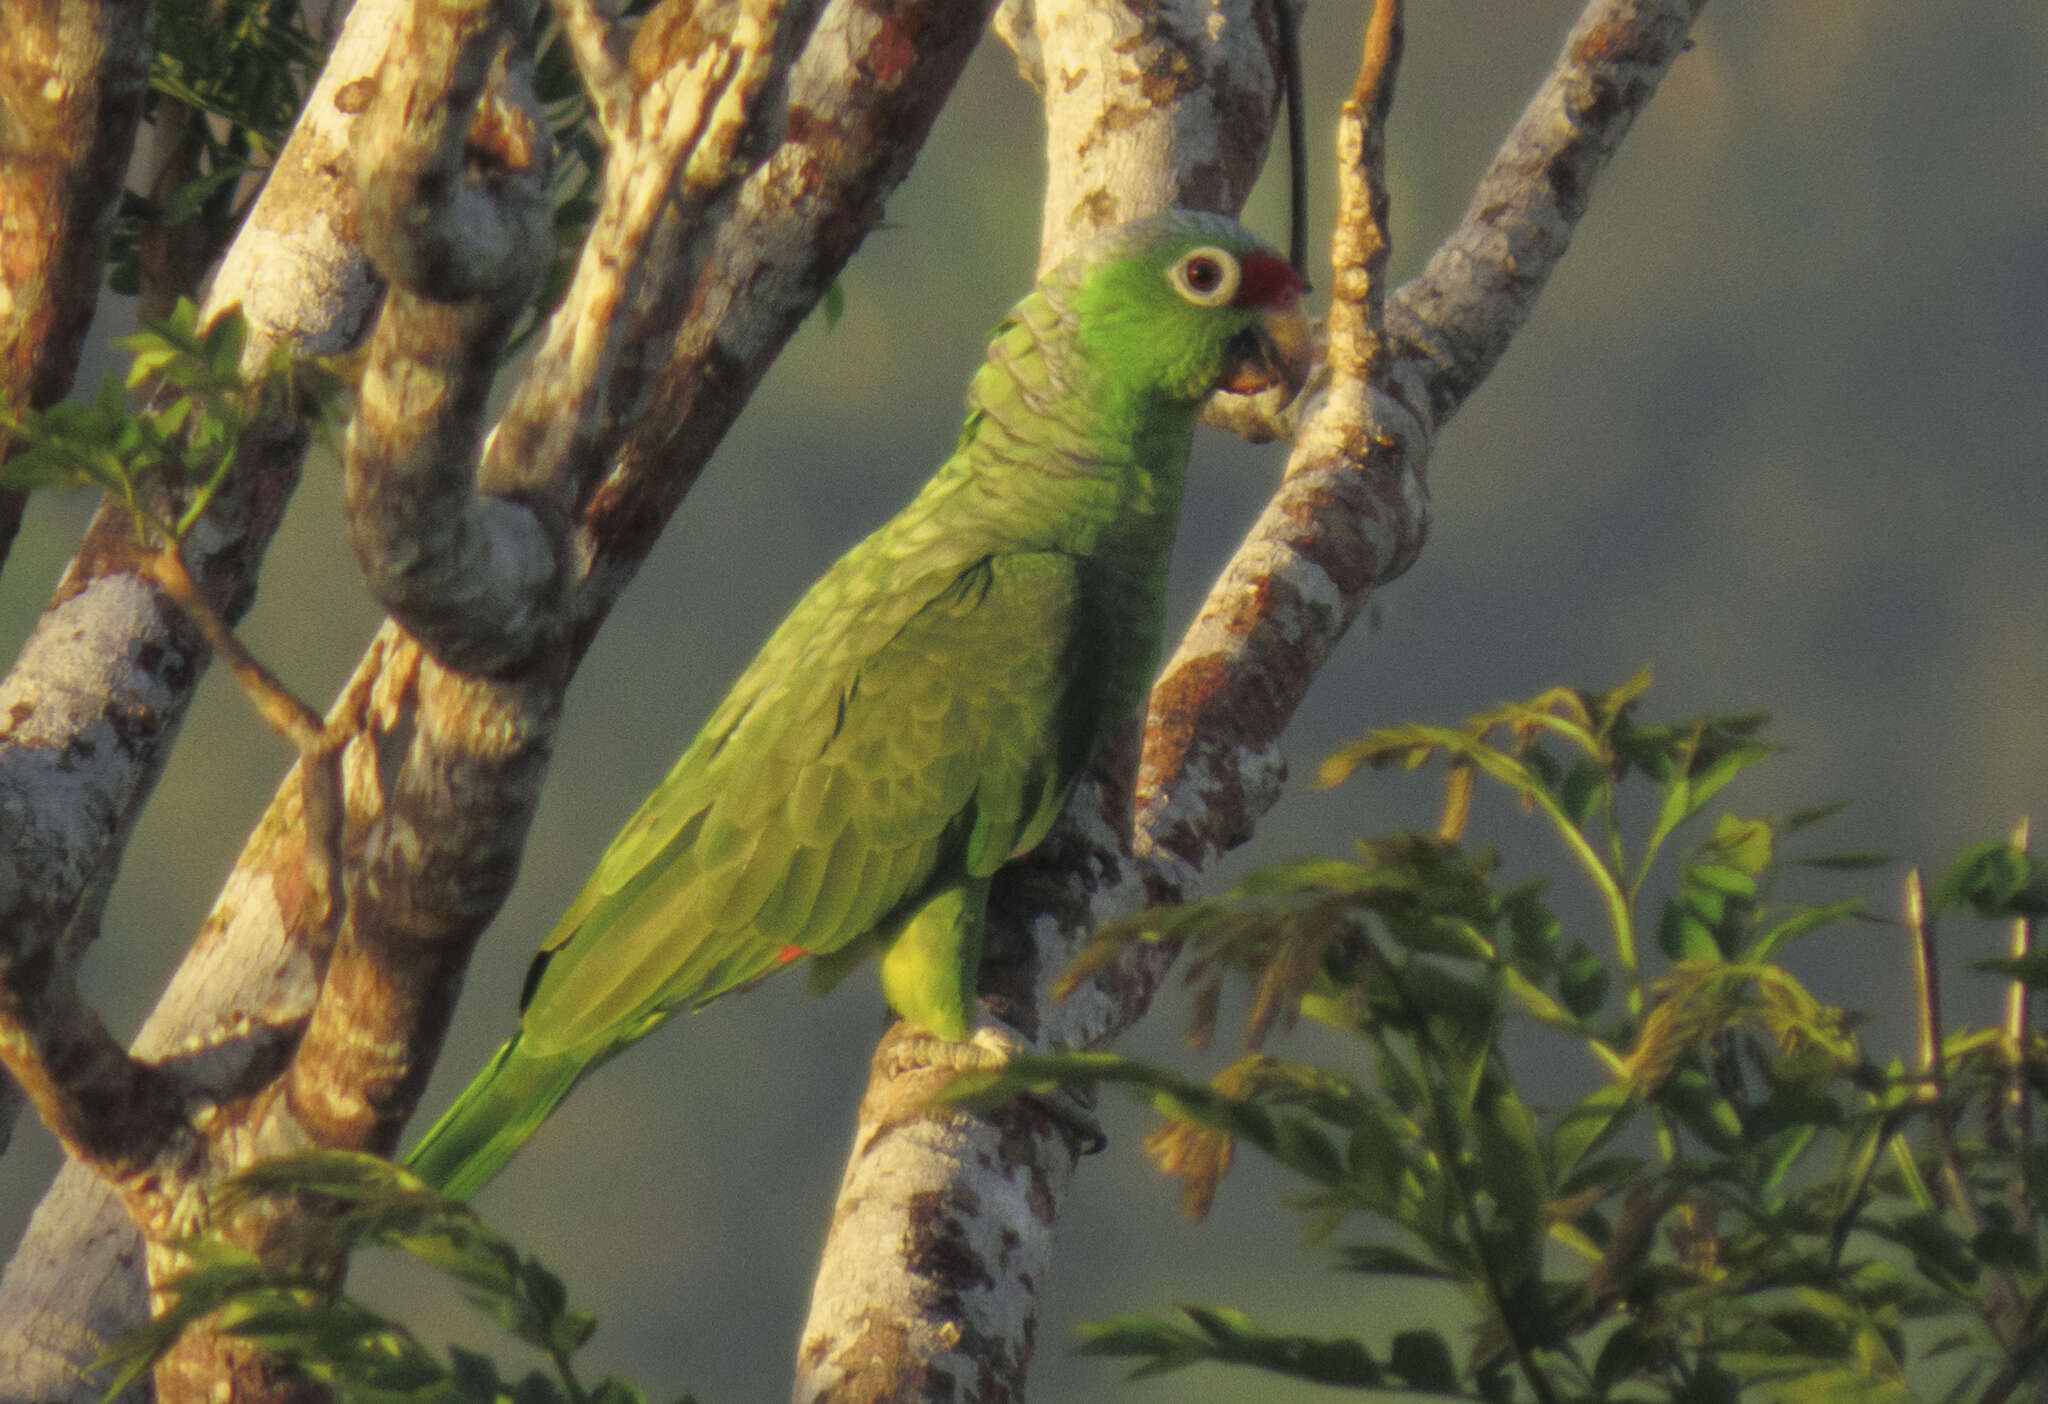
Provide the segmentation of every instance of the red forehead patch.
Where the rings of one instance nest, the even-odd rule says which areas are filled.
[[[1308,289],[1308,284],[1288,262],[1269,253],[1255,252],[1242,259],[1240,284],[1234,302],[1241,306],[1274,307],[1290,304]]]

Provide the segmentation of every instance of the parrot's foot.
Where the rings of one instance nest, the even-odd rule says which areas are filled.
[[[922,1031],[911,1032],[895,1045],[894,1054],[899,1066],[909,1065],[960,1072],[1000,1070],[1034,1049],[1018,1031],[984,1013],[966,1041],[950,1041]],[[1067,1134],[1078,1156],[1093,1155],[1107,1148],[1108,1137],[1094,1111],[1096,1097],[1092,1088],[1062,1087],[1050,1093],[1025,1092],[1016,1099],[1036,1108]]]

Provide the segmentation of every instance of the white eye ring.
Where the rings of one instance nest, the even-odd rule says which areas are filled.
[[[1241,282],[1241,267],[1234,256],[1221,248],[1205,246],[1188,251],[1169,268],[1167,276],[1175,291],[1192,304],[1203,307],[1225,306],[1235,297]]]

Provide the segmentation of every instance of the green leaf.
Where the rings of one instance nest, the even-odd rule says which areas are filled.
[[[1863,1228],[1910,1249],[1920,1270],[1938,1284],[1965,1287],[1975,1282],[1979,1274],[1979,1264],[1968,1243],[1935,1212],[1920,1212],[1888,1222],[1874,1217],[1864,1219]]]
[[[2043,872],[2030,856],[2008,842],[1993,841],[1972,846],[1959,856],[1934,892],[1929,905],[1934,913],[1965,904],[1983,919],[2048,916],[2048,872]]]
[[[1608,968],[1584,941],[1575,941],[1566,952],[1556,975],[1556,986],[1560,1002],[1574,1015],[1583,1020],[1597,1013],[1606,1000],[1611,978]]]
[[[466,1399],[491,1404],[505,1388],[494,1362],[488,1357],[451,1344],[449,1348],[451,1380],[458,1392]]]
[[[1621,1082],[1610,1082],[1586,1097],[1564,1115],[1551,1134],[1550,1177],[1562,1186],[1588,1155],[1606,1143],[1632,1120],[1639,1105],[1631,1085]]]
[[[279,1278],[251,1253],[220,1241],[188,1244],[186,1256],[192,1268],[169,1288],[174,1296],[155,1318],[129,1330],[105,1346],[91,1366],[92,1373],[113,1372],[104,1400],[112,1401],[149,1370],[193,1322],[240,1296],[278,1291]]]
[[[1130,1378],[1144,1378],[1205,1361],[1247,1365],[1308,1382],[1368,1389],[1384,1382],[1384,1373],[1364,1346],[1355,1340],[1273,1334],[1262,1331],[1240,1312],[1182,1304],[1180,1321],[1134,1315],[1082,1324],[1080,1354],[1138,1359]]]
[[[1847,852],[1835,854],[1817,855],[1792,860],[1796,865],[1825,870],[1848,871],[1860,871],[1890,866],[1896,861],[1891,855],[1877,852]]]
[[[1581,1158],[1568,1176],[1559,1180],[1555,1194],[1563,1198],[1570,1198],[1590,1190],[1608,1193],[1649,1177],[1649,1163],[1639,1156],[1618,1153],[1604,1156]]]
[[[1740,1385],[1736,1378],[1710,1360],[1701,1360],[1692,1374],[1672,1395],[1674,1404],[1740,1404]]]
[[[1497,1273],[1511,1287],[1538,1272],[1544,1231],[1544,1212],[1550,1189],[1538,1138],[1536,1117],[1512,1092],[1505,1089],[1480,1103],[1476,1120],[1478,1159],[1474,1168],[1478,1185],[1492,1198],[1501,1233],[1497,1242],[1510,1256],[1494,1263]]]
[[[1777,826],[1781,834],[1790,835],[1818,825],[1848,809],[1848,801],[1837,801],[1797,810],[1781,819]]]
[[[1694,961],[1719,963],[1724,957],[1713,928],[1697,914],[1701,902],[1666,901],[1658,928],[1658,946],[1673,962]],[[1716,922],[1726,913],[1722,909],[1713,915]]]
[[[820,306],[825,325],[828,330],[835,328],[842,319],[845,309],[845,293],[842,280],[834,279],[827,287],[821,297]]]
[[[1975,971],[2006,976],[2032,989],[2048,988],[2048,951],[2035,950],[2022,957],[1977,959],[1969,962],[1969,968]]]
[[[2007,1227],[1992,1226],[1981,1230],[1971,1240],[1971,1250],[1979,1261],[1987,1267],[2017,1269],[2032,1272],[2038,1269],[2038,1257],[2032,1238]]]
[[[1594,1366],[1593,1379],[1596,1392],[1604,1396],[1616,1386],[1634,1375],[1655,1365],[1659,1357],[1657,1348],[1649,1341],[1639,1324],[1628,1320],[1614,1331],[1602,1345]]]
[[[1733,1107],[1696,1068],[1680,1067],[1665,1081],[1655,1101],[1672,1111],[1682,1125],[1708,1147],[1723,1154],[1734,1154],[1741,1146],[1742,1125]]]
[[[1400,1249],[1385,1244],[1353,1244],[1344,1246],[1340,1253],[1343,1268],[1351,1271],[1382,1275],[1416,1277],[1447,1281],[1458,1281],[1458,1275],[1442,1266]]]
[[[1706,804],[1737,775],[1772,755],[1776,748],[1763,743],[1748,742],[1736,744],[1723,752],[1710,745],[1703,746],[1697,755],[1707,763],[1690,778],[1694,812]],[[1752,729],[1767,719],[1761,713],[1752,717],[1721,720],[1724,731],[1731,721]],[[1717,736],[1711,740],[1718,743],[1729,738]]]
[[[1790,1172],[1799,1162],[1818,1136],[1822,1123],[1816,1122],[1792,1127],[1778,1137],[1772,1146],[1763,1172],[1762,1183],[1767,1191],[1776,1191]]]
[[[80,461],[64,454],[38,450],[35,446],[17,449],[0,467],[0,488],[18,492],[28,492],[41,489],[74,490],[94,485],[98,480]]]
[[[121,339],[129,343],[147,343],[135,346],[125,384],[129,390],[138,389],[176,360],[180,353],[177,349],[163,343],[161,338],[145,335]]]
[[[1508,925],[1510,936],[1509,950],[1514,960],[1532,980],[1542,981],[1552,967],[1561,935],[1561,923],[1542,900],[1544,884],[1539,881],[1524,884],[1504,894],[1500,901],[1501,912]]]
[[[532,1370],[511,1387],[509,1394],[512,1404],[569,1404],[568,1396],[552,1377],[539,1370]]]
[[[1788,946],[1807,935],[1831,925],[1861,916],[1865,910],[1862,901],[1849,900],[1821,906],[1802,908],[1757,938],[1739,958],[1745,964],[1762,964],[1773,960]]]
[[[1590,759],[1582,759],[1574,764],[1558,788],[1560,806],[1573,824],[1582,828],[1590,815],[1607,798],[1610,782],[1606,767]]]
[[[237,307],[216,318],[204,334],[203,345],[209,368],[217,381],[224,386],[238,383],[247,330],[246,321]]]
[[[1451,1392],[1457,1385],[1457,1372],[1450,1349],[1442,1336],[1434,1330],[1416,1329],[1396,1333],[1390,1344],[1388,1369],[1413,1387]]]
[[[1758,891],[1753,871],[1727,864],[1709,863],[1689,864],[1684,871],[1686,881],[1725,896],[1741,898],[1753,898]]]
[[[1398,978],[1402,1002],[1406,1011],[1441,1020],[1470,1037],[1482,1037],[1496,1025],[1500,1009],[1500,988],[1493,982],[1463,977],[1440,965],[1424,961],[1405,961]]]
[[[220,192],[238,183],[249,170],[247,163],[229,162],[216,169],[205,173],[179,187],[165,203],[159,220],[165,226],[175,226],[187,223],[202,211],[203,207]]]
[[[1717,858],[1720,864],[1751,878],[1767,869],[1773,856],[1774,835],[1769,823],[1761,820],[1744,820],[1730,814],[1723,814],[1717,821],[1711,838],[1701,851]],[[1753,880],[1743,891],[1755,891]]]

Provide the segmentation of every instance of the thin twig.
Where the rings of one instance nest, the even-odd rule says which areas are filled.
[[[1391,244],[1387,223],[1389,200],[1385,177],[1385,123],[1392,104],[1395,75],[1402,47],[1402,0],[1374,0],[1353,92],[1340,108],[1338,139],[1339,210],[1332,239],[1333,302],[1329,315],[1329,363],[1333,378],[1355,384],[1376,384],[1386,358],[1384,331],[1385,272]]]
[[[620,29],[616,19],[605,14],[593,0],[551,0],[554,15],[587,91],[592,108],[607,139],[615,142],[625,130],[633,98],[633,86],[618,51]]]
[[[2048,1287],[2043,1287],[2028,1301],[2020,1315],[2018,1343],[1979,1398],[1978,1404],[2003,1404],[2026,1377],[2041,1364],[2044,1354],[2048,1354],[2048,1340],[2042,1337],[2044,1326],[2048,1326]]]
[[[1961,1171],[1947,1099],[1937,943],[1926,909],[1923,874],[1917,867],[1907,872],[1904,885],[1904,915],[1912,945],[1917,1007],[1917,1056],[1922,1082],[1921,1097],[1931,1105],[1930,1127],[1942,1179],[1950,1203],[1973,1234],[1982,1226]]]
[[[2016,1146],[2023,1148],[2031,1141],[2032,1122],[2031,1103],[2024,1072],[2030,1029],[2030,986],[2016,977],[2008,984],[2004,1028],[2010,1061],[2010,1075],[2006,1101],[2012,1138]],[[2024,960],[2033,950],[2034,924],[2032,918],[2021,915],[2012,922],[2008,953],[2013,960]],[[2024,815],[2013,829],[2010,841],[2014,849],[2023,854],[2029,850],[2030,822]]]
[[[2013,1162],[2007,1197],[2015,1224],[2022,1225],[2029,1242],[2038,1247],[2035,1204],[2024,1168],[2031,1150],[2033,1123],[2032,1096],[2027,1077],[2031,987],[2021,978],[2012,978],[2007,987],[2004,1027],[2009,1062],[2004,1106],[1993,1109],[1992,1124],[2002,1132]],[[2015,917],[2010,930],[2009,955],[2014,961],[2025,961],[2034,949],[2034,921],[2028,916]],[[2012,831],[2010,844],[2023,855],[2029,850],[2030,820],[2023,815]]]
[[[1300,37],[1298,19],[1291,0],[1274,0],[1280,47],[1286,124],[1290,199],[1289,238],[1289,262],[1306,280],[1309,230],[1307,203],[1308,175]]]
[[[1939,978],[1933,934],[1927,923],[1923,873],[1916,867],[1905,874],[1903,899],[1904,917],[1911,940],[1917,1007],[1916,1055],[1923,1080],[1923,1097],[1937,1099],[1945,1092],[1942,1053],[1942,1024],[1939,1003]]]
[[[305,755],[315,754],[322,745],[324,727],[320,716],[298,698],[242,644],[192,577],[180,545],[176,541],[162,548],[149,562],[149,575],[202,633],[218,658],[225,662],[265,723]]]
[[[305,824],[304,863],[316,917],[320,925],[331,926],[339,919],[341,886],[338,880],[343,810],[340,751],[354,731],[355,708],[342,708],[331,722],[324,721],[246,648],[207,598],[191,574],[180,543],[173,539],[150,560],[148,574],[197,626],[214,652],[227,666],[263,721],[298,750],[302,809]]]
[[[1904,890],[1905,919],[1912,941],[1918,1009],[1918,1054],[1923,1082],[1922,1097],[1929,1105],[1930,1136],[1946,1200],[1971,1236],[1980,1232],[1984,1223],[1968,1187],[1955,1137],[1952,1110],[1947,1101],[1936,940],[1926,906],[1923,875],[1916,866],[1907,873]],[[2011,1278],[2004,1272],[1988,1273],[1982,1306],[1984,1320],[2008,1355],[2024,1341],[2021,1298]]]

